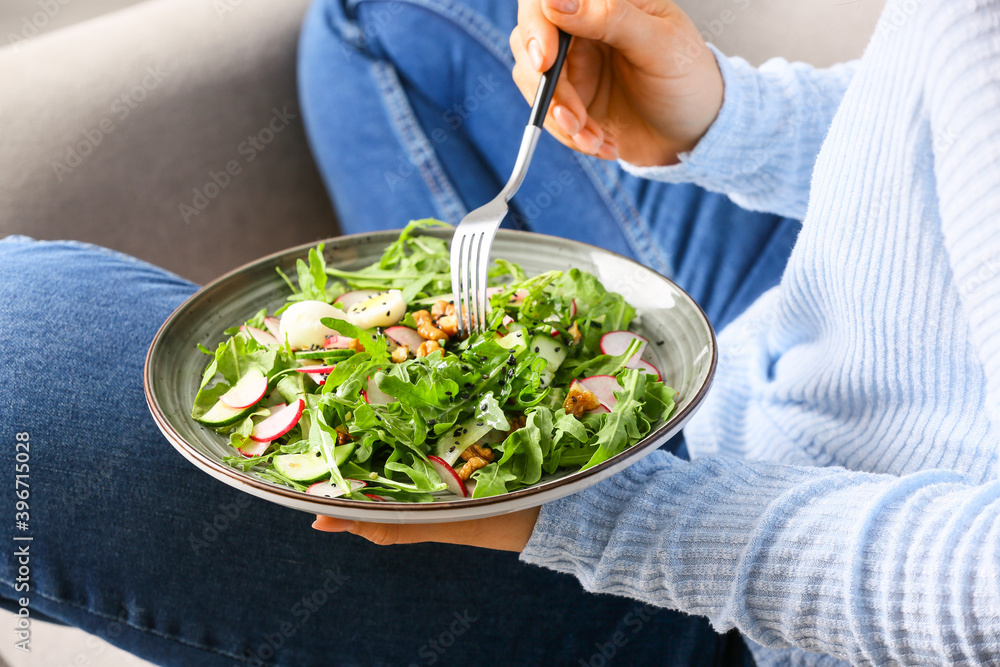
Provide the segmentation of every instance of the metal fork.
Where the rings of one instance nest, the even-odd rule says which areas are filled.
[[[508,202],[518,190],[526,174],[541,132],[542,128],[571,39],[570,35],[560,29],[558,53],[554,65],[542,75],[512,173],[507,183],[493,200],[467,214],[456,228],[451,244],[451,279],[459,330],[466,335],[477,329],[485,331],[487,305],[487,276],[491,246],[498,228],[508,212]]]

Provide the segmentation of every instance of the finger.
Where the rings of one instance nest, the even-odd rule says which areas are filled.
[[[642,10],[628,0],[540,0],[543,19],[575,36],[599,41],[612,46],[636,64],[653,66],[663,54],[664,25],[659,14],[652,14]],[[662,3],[661,15],[672,7],[672,3]]]
[[[499,550],[520,551],[528,541],[539,512],[538,507],[523,511],[480,520],[435,524],[385,524],[348,521],[319,515],[313,524],[313,528],[326,532],[350,532],[379,545],[404,544],[424,542],[436,542],[468,545]]]
[[[554,63],[558,48],[558,30],[543,14],[540,4],[541,0],[520,0],[518,4],[518,24],[515,30],[519,32],[523,41],[531,68],[537,72],[544,72]]]
[[[603,132],[598,124],[590,119],[584,101],[569,80],[569,62],[567,62],[558,81],[549,110],[544,123],[546,129],[564,144],[575,150],[589,154],[596,154],[603,141]],[[519,33],[515,29],[510,40],[512,51],[515,56],[515,65],[512,75],[515,82],[525,99],[530,102],[534,100],[541,75],[525,63],[526,57],[525,45]]]

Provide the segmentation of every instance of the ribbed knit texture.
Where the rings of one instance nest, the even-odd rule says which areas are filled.
[[[728,195],[745,207],[805,218],[783,280],[720,334],[720,362],[714,389],[686,431],[692,463],[658,452],[598,486],[544,507],[522,560],[576,575],[588,590],[619,594],[709,617],[718,630],[739,627],[762,665],[834,664],[835,658],[866,665],[1000,664],[1000,67],[1000,0],[890,0],[862,60],[825,70],[774,60],[755,70],[741,60],[718,57],[727,90],[721,114],[697,147],[672,168],[626,168],[648,178],[693,182]]]

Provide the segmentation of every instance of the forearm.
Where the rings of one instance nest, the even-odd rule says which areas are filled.
[[[738,58],[729,58],[715,51],[725,85],[724,102],[716,120],[694,150],[680,155],[680,164],[663,167],[638,167],[622,162],[627,170],[642,177],[673,182],[693,182],[709,190],[724,193],[746,209],[766,211],[801,219],[805,215],[814,161],[856,68],[855,62],[824,69],[773,59],[758,69]]]
[[[790,646],[847,658],[857,663],[914,662],[943,664],[957,659],[975,665],[1000,651],[1000,482],[978,487],[963,485],[957,474],[933,470],[903,478],[846,471],[839,468],[804,468],[713,457],[686,463],[660,452],[592,489],[545,507],[521,559],[578,576],[587,590],[617,594],[709,617],[718,630],[736,627],[762,645]]]

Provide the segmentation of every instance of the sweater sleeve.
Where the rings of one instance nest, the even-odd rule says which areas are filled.
[[[858,65],[856,61],[820,70],[803,63],[790,63],[782,59],[773,59],[756,69],[740,58],[727,58],[712,46],[724,80],[724,102],[714,123],[692,151],[680,155],[680,164],[663,167],[639,167],[620,160],[625,170],[639,177],[670,182],[693,182],[709,190],[725,194],[742,207],[800,219],[805,216],[814,162],[837,109]]]
[[[760,644],[773,647],[791,646],[848,659],[854,664],[992,664],[1000,652],[1000,481],[975,487],[956,473],[935,470],[903,477],[707,457],[688,464],[660,450],[620,474],[571,497],[544,506],[521,560],[575,575],[589,591],[615,594],[708,617],[720,632],[735,627]]]
[[[1000,427],[1000,55],[1000,0],[937,1],[936,20],[927,23],[933,46],[928,55],[926,99],[934,153],[932,180],[936,183],[937,204],[945,245],[969,328],[969,332],[987,376],[987,406],[993,427]]]

